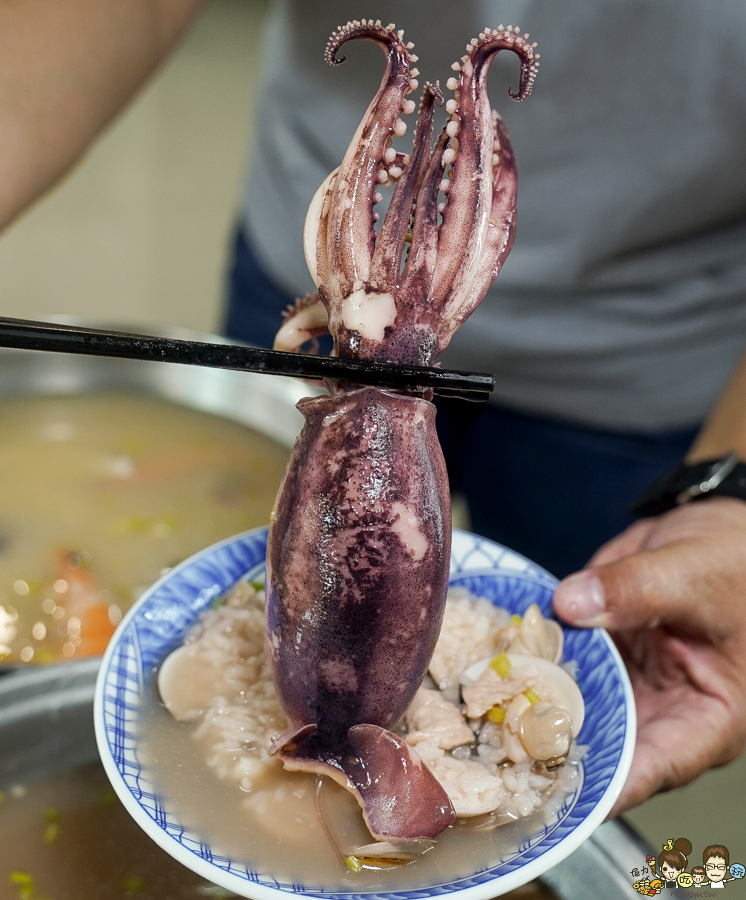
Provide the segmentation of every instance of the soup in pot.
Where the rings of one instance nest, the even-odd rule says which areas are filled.
[[[136,900],[227,900],[238,895],[206,881],[180,864],[148,838],[117,800],[102,767],[98,764],[85,766],[25,785],[0,785],[0,900]],[[557,895],[541,882],[533,882],[506,895],[507,900],[558,900]]]
[[[235,897],[233,893],[212,885],[174,860],[147,837],[118,801],[101,766],[94,764],[25,785],[9,785],[0,796],[0,900],[102,900],[106,898],[149,900],[200,900]]]
[[[110,392],[101,394],[0,399],[0,662],[37,664],[101,654],[118,622],[137,597],[168,568],[206,546],[231,535],[267,523],[289,451],[257,431],[222,418],[143,395]]]

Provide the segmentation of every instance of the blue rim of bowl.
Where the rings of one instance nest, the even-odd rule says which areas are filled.
[[[174,858],[209,881],[255,900],[277,900],[291,893],[334,900],[417,900],[440,895],[466,900],[486,900],[535,879],[571,854],[606,818],[622,788],[630,768],[635,745],[636,715],[631,685],[617,650],[606,631],[565,628],[566,659],[582,659],[577,676],[587,702],[586,719],[577,742],[591,747],[581,764],[581,785],[570,795],[555,821],[489,869],[419,890],[353,892],[307,889],[301,884],[283,883],[211,851],[198,836],[179,824],[154,790],[137,757],[136,718],[144,685],[170,651],[178,646],[201,613],[239,579],[263,574],[267,529],[260,528],[228,538],[196,554],[169,571],[144,594],[126,615],[105,652],[96,685],[94,711],[96,739],[104,768],[123,805],[150,837]],[[510,604],[512,611],[521,612],[532,602],[537,602],[544,613],[549,613],[556,578],[525,558],[485,538],[454,529],[450,583]],[[153,615],[159,609],[168,611],[167,617]],[[601,705],[590,702],[595,696],[604,701]]]

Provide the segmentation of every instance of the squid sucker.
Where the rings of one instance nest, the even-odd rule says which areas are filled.
[[[330,395],[300,402],[305,419],[276,500],[267,547],[267,640],[276,691],[291,727],[272,748],[288,769],[327,774],[355,794],[373,837],[395,843],[434,837],[454,822],[455,814],[447,793],[414,751],[392,730],[405,713],[426,673],[441,627],[448,583],[451,520],[447,472],[435,429],[435,409],[426,396],[330,381]],[[379,43],[388,56],[384,77],[338,169],[323,182],[309,207],[304,238],[307,261],[318,290],[289,309],[275,342],[277,349],[296,350],[326,331],[334,337],[334,355],[430,366],[481,300],[511,249],[515,227],[516,165],[505,124],[489,105],[485,87],[489,64],[499,50],[510,49],[521,58],[521,79],[516,101],[529,95],[539,62],[533,46],[513,28],[488,29],[470,43],[447,86],[456,96],[446,104],[449,120],[432,148],[433,113],[444,101],[439,85],[425,84],[412,155],[403,155],[390,144],[407,129],[399,115],[415,110],[407,95],[418,87],[412,47],[394,27],[362,19],[333,32],[326,50],[327,62],[338,66],[337,51],[349,39],[362,38]],[[389,209],[376,233],[378,187],[395,184]]]

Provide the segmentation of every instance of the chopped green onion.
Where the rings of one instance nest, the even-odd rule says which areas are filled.
[[[506,653],[502,652],[493,658],[489,665],[502,679],[506,679],[511,667],[510,661]]]
[[[125,878],[123,882],[123,888],[125,892],[129,892],[135,894],[141,893],[143,891],[145,884],[145,880],[141,876],[135,875],[130,875]]]
[[[486,717],[491,723],[500,724],[504,721],[506,712],[504,707],[497,705],[487,711]]]
[[[531,704],[535,704],[539,702],[541,698],[532,690],[534,689],[528,688],[524,693],[524,694]]]
[[[9,877],[11,882],[15,884],[19,887],[19,900],[34,900],[34,877],[28,873],[16,870],[11,872]]]
[[[353,856],[349,856],[345,858],[345,862],[349,870],[354,873],[358,873],[362,870],[362,865],[360,861],[357,857]]]
[[[43,645],[36,648],[34,657],[37,663],[44,664],[44,665],[54,663],[60,661],[59,652],[47,645]]]
[[[149,519],[141,515],[125,515],[119,517],[114,524],[114,530],[117,535],[132,535],[145,534],[149,532],[151,528],[151,523]]]
[[[102,805],[109,806],[113,805],[117,802],[118,798],[116,793],[113,787],[109,787],[101,796],[101,801]]]

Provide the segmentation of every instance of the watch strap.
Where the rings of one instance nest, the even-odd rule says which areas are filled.
[[[655,482],[648,491],[634,501],[629,510],[635,515],[646,517],[660,514],[683,504],[715,495],[733,497],[746,500],[746,463],[742,462],[734,452],[719,459],[711,459],[692,464],[682,463]]]

